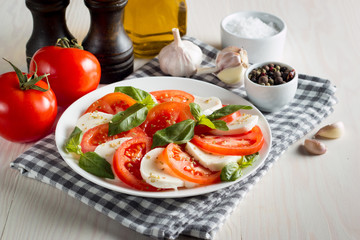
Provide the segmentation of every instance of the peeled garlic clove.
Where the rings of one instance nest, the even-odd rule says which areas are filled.
[[[189,41],[185,40],[181,40],[180,34],[178,28],[172,29],[174,37],[174,41],[168,45],[161,49],[158,57],[160,65],[160,69],[166,74],[169,74],[173,76],[183,76],[188,77],[192,75],[196,72],[197,68],[202,62],[202,52],[200,48],[196,45]]]
[[[342,136],[345,129],[343,122],[339,121],[329,125],[327,125],[321,128],[315,135],[317,137],[321,137],[334,139],[338,138]]]
[[[244,76],[246,69],[241,65],[240,65],[236,67],[227,68],[219,72],[217,75],[218,78],[225,83],[231,85],[238,85],[236,84],[242,85],[244,81]]]
[[[326,153],[327,149],[325,145],[325,144],[322,143],[314,139],[306,139],[304,142],[304,146],[307,151],[312,154],[319,155]]]

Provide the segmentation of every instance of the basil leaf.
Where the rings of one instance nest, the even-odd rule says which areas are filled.
[[[156,105],[156,104],[150,94],[146,97],[146,98],[141,101],[140,103],[145,104],[149,110]]]
[[[159,146],[163,146],[170,143],[174,143],[181,144],[185,143],[189,141],[193,138],[194,134],[194,129],[196,124],[196,120],[188,119],[170,126],[161,130],[159,130],[153,135],[153,139],[152,148],[158,147]]]
[[[214,124],[215,128],[223,131],[228,131],[229,129],[226,122],[222,120],[213,120],[212,123]]]
[[[79,162],[79,166],[86,171],[94,175],[99,177],[104,178],[114,179],[114,173],[113,175],[111,164],[108,162],[103,158],[96,153],[94,152],[86,152],[80,156]]]
[[[192,114],[197,121],[197,125],[204,125],[212,129],[217,129],[225,131],[229,129],[228,128],[225,121],[219,120],[214,120],[210,119],[206,116],[201,114],[201,109],[199,105],[195,103],[190,103],[190,109]]]
[[[139,103],[146,104],[149,110],[154,106],[156,105],[156,103],[148,92],[145,91],[131,86],[118,86],[120,87],[115,87],[114,93],[115,92],[120,92],[125,94],[131,97],[137,101]]]
[[[212,129],[216,129],[216,128],[215,124],[204,115],[202,116],[201,116],[197,123],[197,125],[204,125]]]
[[[245,109],[248,110],[253,108],[251,106],[241,105],[228,105],[223,107],[222,108],[215,111],[207,117],[211,120],[215,120],[233,113],[241,109]]]
[[[144,100],[148,95],[150,95],[149,93],[143,90],[130,86],[118,86],[120,87],[115,87],[114,93],[115,92],[120,92],[125,94],[131,97],[137,101],[140,102]]]
[[[230,163],[225,166],[221,171],[220,177],[222,182],[223,181],[234,181],[241,177],[242,173],[242,169],[252,165],[259,157],[259,152],[253,154],[244,156],[237,162]]]
[[[193,102],[189,104],[190,108],[190,110],[192,114],[197,121],[200,121],[202,115],[201,114],[201,110],[200,106],[196,103]]]
[[[242,173],[242,171],[238,163],[237,162],[233,162],[226,165],[226,166],[222,168],[220,175],[221,182],[222,181],[234,181],[240,177]]]
[[[239,165],[243,168],[245,168],[252,165],[252,163],[256,161],[259,157],[259,152],[249,155],[247,155],[243,158],[241,164]]]
[[[148,110],[147,106],[143,104],[137,103],[128,108],[124,111],[120,112],[113,116],[112,120],[109,123],[109,129],[108,136],[113,136],[122,132],[127,131],[133,128],[138,126],[144,122],[147,116]]]
[[[82,132],[79,127],[75,127],[71,134],[70,135],[64,147],[66,152],[74,152],[72,153],[82,154],[80,143],[81,142]]]

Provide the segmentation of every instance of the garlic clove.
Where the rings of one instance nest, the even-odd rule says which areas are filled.
[[[246,70],[247,69],[249,65],[247,53],[243,48],[233,47],[235,46],[230,46],[225,48],[218,53],[216,58],[215,61],[216,66],[215,67],[205,68],[198,68],[196,74],[201,75],[199,74],[219,73],[224,70],[228,68],[232,68],[236,67],[241,66]],[[235,76],[231,78],[237,78],[237,76]]]
[[[229,68],[235,67],[241,65],[246,68],[248,67],[248,58],[246,50],[242,48],[235,47],[233,46],[229,46],[220,51],[217,56],[215,61],[217,69],[220,71],[224,69]]]
[[[201,64],[202,60],[202,52],[200,48],[196,45],[189,41],[181,39],[179,31],[177,28],[172,29],[174,37],[174,41],[168,45],[162,48],[158,56],[160,68],[165,74],[169,74],[173,76],[177,76],[179,77],[183,76],[188,77],[196,73],[197,67]]]
[[[244,82],[244,77],[246,69],[246,68],[243,67],[243,65],[239,65],[239,66],[228,68],[225,69],[219,72],[217,75],[218,78],[225,83],[231,85],[242,85]]]
[[[240,54],[238,54],[234,52],[224,52],[220,54],[219,54],[217,58],[216,59],[216,65],[217,67],[220,71],[225,69],[235,67],[241,65],[241,61]]]
[[[327,125],[321,128],[315,135],[317,137],[321,137],[335,139],[340,137],[343,135],[345,128],[343,122],[339,121],[332,124]]]
[[[319,155],[326,153],[327,149],[325,145],[325,144],[322,143],[314,139],[306,139],[304,142],[304,146],[307,151],[312,154]]]
[[[219,79],[227,84],[232,85],[242,85],[244,81],[245,76],[245,72],[248,67],[248,60],[247,53],[244,49],[231,46],[226,48],[225,48],[217,55],[216,62],[217,68],[221,71],[216,75]]]

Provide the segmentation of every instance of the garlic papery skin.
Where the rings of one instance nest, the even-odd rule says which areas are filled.
[[[332,124],[327,125],[321,128],[315,135],[317,137],[321,137],[335,139],[340,137],[343,135],[345,128],[343,122],[339,121]]]
[[[174,41],[168,45],[162,48],[158,56],[159,61],[160,65],[160,69],[166,74],[173,76],[183,77],[187,77],[192,76],[196,72],[198,67],[202,61],[202,52],[200,48],[196,45],[189,41],[181,39],[179,31],[177,28],[172,29],[174,37]]]
[[[306,139],[304,142],[304,146],[307,151],[312,154],[316,155],[320,155],[326,153],[327,149],[325,145],[325,144],[322,143],[314,139]]]
[[[229,46],[220,51],[217,56],[215,62],[216,66],[212,68],[199,68],[196,74],[201,74],[216,73],[217,77],[222,81],[227,84],[232,85],[243,85],[245,77],[245,72],[249,66],[247,51],[242,48],[235,47],[233,46]]]
[[[236,67],[241,65],[245,68],[248,68],[249,65],[247,53],[243,48],[239,48],[234,46],[229,46],[220,51],[217,56],[215,61],[218,71],[221,71],[227,68],[229,68]]]

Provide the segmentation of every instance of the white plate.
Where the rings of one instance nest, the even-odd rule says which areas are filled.
[[[229,91],[215,85],[201,81],[192,79],[172,77],[146,77],[136,79],[120,81],[100,88],[86,95],[79,99],[66,109],[59,120],[56,130],[55,135],[56,144],[59,152],[67,164],[76,172],[88,180],[103,187],[119,192],[136,196],[158,198],[173,198],[186,197],[204,194],[218,190],[229,186],[247,177],[262,165],[269,153],[272,139],[271,136],[271,131],[268,123],[260,111],[255,108],[252,104],[239,96]],[[260,158],[252,165],[243,170],[243,174],[241,178],[233,182],[227,182],[189,189],[172,190],[159,192],[148,192],[135,190],[127,186],[119,180],[110,180],[97,177],[85,171],[79,167],[78,162],[71,154],[64,152],[63,147],[66,141],[76,124],[77,120],[88,107],[92,103],[103,96],[114,91],[115,86],[132,86],[147,91],[163,90],[170,89],[183,90],[195,95],[205,97],[216,96],[220,98],[224,104],[236,104],[249,105],[253,106],[253,110],[246,110],[252,114],[257,114],[259,117],[259,125],[264,135],[265,143],[260,152]]]

